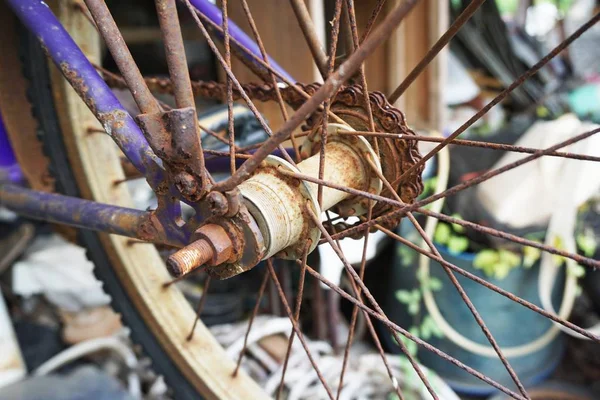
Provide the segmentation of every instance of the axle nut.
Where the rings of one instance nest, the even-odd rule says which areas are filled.
[[[203,265],[214,266],[224,263],[231,258],[233,251],[233,244],[226,231],[220,225],[214,224],[208,224],[201,227],[195,232],[194,236],[197,240],[179,250],[170,256],[167,260],[167,266],[170,272],[173,276],[178,277],[189,273]]]

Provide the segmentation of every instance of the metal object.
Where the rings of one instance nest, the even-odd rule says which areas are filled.
[[[153,242],[181,246],[189,240],[183,230],[167,232],[152,212],[148,212],[105,204],[52,193],[42,193],[11,184],[0,185],[0,204],[16,212],[31,218],[64,224],[80,228],[99,231],[137,238]]]
[[[229,20],[229,30],[232,37],[232,44],[244,57],[246,59],[260,69],[264,70],[266,69],[256,61],[262,58],[259,46],[240,28],[233,22]],[[221,26],[223,18],[220,8],[208,0],[189,0],[192,5],[197,9],[200,14],[212,22],[217,28]],[[271,67],[287,80],[291,82],[295,82],[294,78],[289,75],[283,68],[276,63],[272,58],[268,57],[268,62]],[[222,36],[222,32],[217,31],[218,35]],[[263,73],[263,75],[268,75],[268,73]]]
[[[304,0],[289,0],[304,36],[321,75],[324,79],[327,75],[327,57],[321,43],[315,28],[312,18]]]
[[[392,185],[407,205],[413,202],[423,189],[421,175],[423,165],[411,172],[411,179],[399,183],[397,179],[419,161],[421,156],[417,147],[417,140],[397,140],[394,136],[379,139],[379,155],[384,175],[389,182],[396,182]],[[358,131],[369,131],[369,116],[365,108],[362,89],[356,85],[351,85],[340,90],[332,102],[331,109],[336,115],[343,116],[345,122]],[[377,132],[403,136],[408,138],[416,135],[408,126],[402,112],[390,104],[381,92],[370,92],[369,96],[375,127]],[[219,99],[226,95],[226,86],[216,82],[193,82],[192,87],[196,96]],[[250,98],[262,101],[277,101],[277,95],[273,86],[265,84],[245,84],[241,86]],[[299,108],[307,99],[292,87],[279,89],[284,101],[294,108]],[[145,80],[152,90],[161,93],[172,93],[172,83],[167,79],[149,78]],[[391,210],[393,206],[384,202],[378,202],[374,209],[373,218],[378,217]],[[313,95],[319,88],[321,84],[314,83],[309,85],[297,84],[303,92]],[[110,86],[124,87],[124,82],[110,75],[107,80]],[[307,128],[312,129],[319,119],[320,114],[314,113],[307,121]],[[385,226],[391,227],[398,223],[401,217],[386,220]],[[234,87],[234,99],[240,99],[240,92]],[[381,194],[386,197],[392,196],[385,187]],[[374,143],[374,135],[365,135],[370,143]],[[364,230],[356,231],[358,235],[364,234]]]
[[[353,53],[327,80],[281,127],[278,131],[271,136],[257,151],[251,158],[245,161],[242,165],[230,178],[216,186],[214,190],[229,190],[236,187],[249,177],[258,167],[262,161],[284,141],[288,139],[293,131],[311,114],[318,109],[320,105],[334,95],[347,79],[358,69],[361,64],[389,35],[398,25],[414,6],[417,0],[407,0],[389,13],[384,21],[363,43],[360,50]]]
[[[233,253],[233,243],[224,229],[220,226],[216,224],[207,224],[198,229],[194,234],[195,240],[190,244],[179,250],[167,258],[167,266],[172,275],[176,277],[182,276],[203,265],[213,266],[227,262]]]
[[[157,101],[152,94],[145,83],[144,79],[128,49],[126,44],[106,4],[103,0],[84,0],[86,5],[96,24],[97,28],[124,78],[138,106],[143,113],[154,113],[160,110]]]
[[[351,193],[330,188],[323,189],[322,209],[317,202],[318,185],[289,176],[296,173],[312,177],[318,176],[320,157],[319,152],[320,144],[316,139],[319,135],[307,139],[302,150],[306,159],[295,166],[278,157],[270,156],[264,160],[256,174],[238,186],[249,210],[257,222],[265,240],[266,258],[273,256],[289,259],[299,259],[305,250],[306,242],[311,241],[310,252],[314,249],[320,238],[319,230],[310,220],[306,210],[307,206],[318,216],[322,210],[333,209],[346,215],[359,215],[367,211],[363,206],[363,199],[350,199]],[[347,141],[344,136],[333,134],[330,141],[326,146],[325,159],[326,165],[324,178],[328,181],[353,189],[360,189],[377,194],[381,191],[382,182],[372,174],[367,160],[373,162],[380,168],[379,159],[366,139],[354,137],[358,140]],[[330,123],[328,129],[332,132],[342,129],[347,130],[352,128]]]
[[[106,83],[53,14],[45,3],[35,0],[8,0],[11,8],[27,28],[40,39],[42,46],[75,90],[101,123],[108,134],[112,137],[123,152],[136,168],[147,176],[150,182],[154,181],[161,175],[160,161],[150,148],[141,131],[132,118],[125,110]]]
[[[371,160],[380,171],[382,169],[379,157],[366,139],[359,136],[353,136],[356,140],[346,140],[347,136],[342,136],[339,132],[354,131],[351,127],[333,123],[327,124],[328,136],[327,150],[325,155],[326,165],[324,181],[332,182],[348,188],[354,188],[377,195],[381,193],[383,183],[364,160]],[[323,209],[327,210],[336,205],[335,210],[336,214],[344,217],[361,215],[367,212],[369,199],[362,197],[355,197],[350,198],[346,195],[340,200],[341,192],[331,188],[324,188],[324,198],[328,201],[323,203]],[[300,148],[300,155],[305,161],[297,166],[304,175],[310,175],[310,171],[315,169],[319,166],[311,165],[316,160],[312,156],[318,153],[320,149],[321,135],[308,136]],[[317,184],[309,183],[315,191]],[[364,183],[364,187],[359,187],[360,183]]]

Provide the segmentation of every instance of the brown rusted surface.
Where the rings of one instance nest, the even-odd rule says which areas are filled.
[[[85,103],[90,109],[94,115],[97,115],[98,113],[94,98],[89,93],[89,87],[85,83],[83,79],[79,74],[77,70],[73,69],[67,62],[63,62],[58,66],[61,71],[70,84],[79,96]],[[104,126],[104,121],[101,121],[103,124]]]
[[[173,276],[178,277],[185,275],[202,266],[213,267],[218,267],[226,263],[235,262],[238,257],[241,242],[232,240],[236,237],[237,231],[227,230],[221,225],[213,223],[208,223],[197,229],[192,236],[192,242],[188,245],[168,257],[167,266]]]
[[[184,45],[175,0],[156,0],[156,9],[164,43],[170,77],[173,81],[174,85],[174,92],[177,108],[181,108],[194,107],[195,104],[191,89],[190,79]]]
[[[390,137],[379,140],[381,162],[384,175],[388,181],[394,182],[421,159],[417,146],[417,141],[400,140]],[[369,131],[369,124],[368,115],[364,107],[361,87],[357,85],[351,85],[342,88],[332,103],[331,110],[343,119],[356,130]],[[404,114],[396,108],[390,105],[383,94],[379,92],[370,92],[369,96],[375,124],[376,131],[406,135],[416,135],[408,126]],[[422,191],[422,166],[410,173],[410,178],[401,184],[397,181],[395,187],[397,192],[405,203],[411,204]],[[251,83],[242,85],[248,96],[254,100],[265,101],[276,101],[276,93],[272,85]],[[193,82],[194,95],[199,97],[222,98],[226,93],[225,85],[215,82]],[[281,89],[282,98],[293,108],[299,108],[306,100],[296,89],[289,87]],[[168,79],[154,78],[148,78],[147,83],[152,90],[162,93],[172,93],[172,84]],[[296,85],[311,96],[321,87],[319,83]],[[379,203],[374,210],[374,217],[378,217],[391,209],[391,206]],[[313,129],[321,113],[315,113],[307,121],[306,130]],[[122,82],[114,77],[109,77],[108,82],[111,86],[122,87]],[[388,220],[386,226],[391,226],[397,224],[399,219]],[[239,91],[234,87],[234,99],[240,99]],[[390,194],[385,188],[382,195],[390,198]],[[370,137],[369,141],[373,142],[374,138]]]
[[[400,175],[418,162],[421,157],[418,150],[416,141],[391,140],[378,140],[383,175],[390,182],[395,182]],[[363,130],[369,126],[369,118],[364,109],[362,92],[359,86],[352,86],[340,91],[332,105],[331,110],[344,119],[356,130]],[[414,135],[413,131],[409,128],[402,112],[389,104],[382,93],[372,91],[369,95],[376,131]],[[415,171],[403,184],[396,184],[394,188],[404,202],[409,204],[413,202],[422,191],[423,187],[421,178],[422,168]],[[391,206],[379,203],[374,208],[373,212],[374,218],[390,210]],[[385,197],[392,196],[385,187],[381,194]],[[393,221],[394,226],[399,221]],[[373,138],[367,138],[372,142]]]
[[[203,265],[209,262],[214,256],[213,248],[207,241],[202,239],[193,242],[169,256],[166,263],[168,270],[174,277],[178,277],[186,275]]]
[[[207,224],[202,226],[195,232],[194,237],[198,240],[203,240],[209,243],[212,248],[213,252],[211,259],[206,263],[210,266],[214,266],[228,262],[233,254],[233,243],[228,234],[223,227],[217,224]]]
[[[258,264],[263,258],[265,250],[264,242],[262,234],[256,222],[245,206],[241,205],[239,211],[234,217],[212,219],[211,223],[218,224],[225,230],[232,244],[232,252],[229,259],[222,263],[214,266],[208,265],[205,271],[211,276],[218,279],[226,279],[234,276],[249,270]]]
[[[99,32],[102,36],[104,41],[127,83],[134,98],[138,106],[143,113],[151,113],[159,111],[158,103],[146,85],[142,76],[136,64],[131,55],[118,27],[113,19],[107,6],[103,0],[85,0],[86,5],[94,19]],[[79,6],[85,9],[81,4]]]
[[[208,176],[204,168],[204,158],[198,128],[196,110],[192,106],[181,109],[175,109],[164,112],[137,115],[136,120],[144,134],[151,148],[163,161],[169,167],[168,171],[174,183],[184,198],[193,202],[200,200],[206,193],[209,186]]]
[[[225,195],[227,200],[227,211],[225,215],[229,217],[236,215],[239,211],[241,206],[242,206],[243,198],[238,188],[236,188],[230,191],[226,192],[225,191]]]
[[[208,207],[212,215],[220,217],[228,213],[228,201],[224,194],[219,192],[213,192],[215,191],[209,193],[206,197],[205,201],[208,203]]]

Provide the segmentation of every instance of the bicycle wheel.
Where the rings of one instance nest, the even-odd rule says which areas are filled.
[[[354,330],[358,312],[362,312],[398,397],[403,398],[370,319],[377,319],[390,329],[401,349],[433,398],[438,398],[428,378],[407,349],[400,334],[514,398],[528,398],[526,390],[454,274],[459,273],[588,338],[598,341],[596,336],[445,261],[412,214],[418,212],[444,221],[462,225],[574,260],[586,266],[598,266],[598,261],[428,210],[424,206],[545,155],[575,157],[556,150],[593,135],[597,129],[546,149],[519,149],[505,145],[503,149],[533,153],[515,163],[488,172],[435,195],[417,201],[422,188],[421,175],[424,163],[449,144],[465,144],[454,139],[598,20],[598,14],[446,139],[424,157],[418,153],[416,142],[428,139],[415,135],[406,122],[403,113],[391,106],[484,1],[473,1],[402,84],[388,97],[368,90],[363,67],[364,59],[394,30],[417,2],[409,0],[396,7],[374,28],[384,2],[379,1],[360,39],[352,1],[336,0],[328,58],[315,42],[310,21],[305,18],[301,2],[291,1],[321,72],[326,79],[325,84],[295,84],[270,66],[255,27],[251,22],[263,59],[255,54],[250,65],[266,81],[266,85],[240,85],[231,72],[230,45],[237,40],[229,32],[230,26],[213,24],[192,8],[203,2],[185,0],[182,12],[188,9],[214,51],[218,52],[204,25],[224,34],[225,57],[217,56],[227,75],[226,83],[194,82],[191,86],[180,73],[183,56],[173,50],[168,53],[173,80],[151,78],[143,80],[153,92],[174,93],[181,110],[192,92],[198,96],[223,99],[230,105],[241,97],[254,112],[253,100],[279,102],[285,121],[281,127],[272,127],[256,116],[271,137],[249,154],[233,145],[233,119],[230,114],[230,147],[231,177],[219,182],[210,181],[210,171],[172,163],[165,148],[154,147],[170,170],[179,171],[174,184],[185,202],[203,204],[202,186],[210,187],[216,198],[239,189],[245,201],[240,208],[255,221],[243,226],[265,240],[253,249],[238,249],[223,225],[207,227],[199,220],[186,221],[200,232],[195,244],[176,253],[170,257],[169,271],[181,279],[202,264],[213,278],[226,278],[248,270],[262,258],[268,261],[264,281],[273,280],[293,326],[293,334],[302,342],[323,388],[324,397],[335,398],[335,389],[313,361],[298,324],[305,274],[311,274],[354,305],[350,332]],[[130,244],[126,237],[80,231],[80,235],[117,310],[173,390],[176,398],[193,398],[200,394],[209,398],[261,398],[267,395],[244,373],[236,374],[236,362],[229,359],[176,286],[164,284],[172,281],[153,244]],[[334,240],[350,236],[365,236],[365,246],[372,227],[440,263],[513,380],[516,391],[498,383],[444,353],[389,320],[362,281],[366,260],[365,250],[357,273]],[[109,136],[93,133],[111,129],[111,125],[100,125],[81,98],[90,94],[79,85],[74,92],[57,68],[44,64],[42,48],[34,44],[35,35],[23,35],[22,54],[34,112],[58,188],[66,194],[121,206],[132,206],[131,197],[123,183],[130,165],[121,163],[121,153]],[[104,2],[86,0],[96,25],[90,23],[88,12],[80,3],[62,2],[52,5],[60,21],[92,63],[99,64],[99,36],[103,35],[125,78],[98,67],[111,87],[127,88],[136,82],[135,70],[122,68],[130,61],[127,55],[116,56],[119,43]],[[349,295],[306,264],[307,254],[321,243],[329,243],[344,265],[353,293]],[[271,264],[272,256],[297,260],[301,274],[294,316]],[[429,250],[414,244],[391,232],[401,218],[408,218],[419,231]],[[354,50],[338,68],[334,69],[340,24],[347,24]],[[162,31],[180,29],[173,1],[157,1]],[[331,209],[341,218],[359,217],[357,224],[322,222],[320,213]],[[142,92],[132,90],[139,106],[162,111],[156,102]],[[352,337],[350,333],[339,377],[334,384],[342,391]],[[60,66],[63,72],[75,85],[78,71]],[[35,29],[24,8],[17,13],[30,29]],[[237,218],[228,214],[212,204],[211,209],[218,217]],[[27,4],[46,16],[43,4],[28,0]],[[177,35],[172,32],[164,36],[177,46]],[[250,7],[242,0],[244,12],[252,22]],[[280,146],[289,138],[293,148]],[[279,146],[281,158],[271,156]],[[226,22],[227,1],[222,2]],[[358,83],[342,86],[350,78]],[[247,161],[240,166],[235,164],[238,158]],[[11,2],[13,8],[22,6],[16,1]],[[284,103],[295,109],[293,115]],[[221,247],[215,244],[218,235]]]

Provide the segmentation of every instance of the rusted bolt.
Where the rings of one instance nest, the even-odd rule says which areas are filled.
[[[199,188],[198,189],[198,184],[194,177],[190,174],[186,172],[179,172],[175,177],[175,185],[180,192],[183,196],[188,197],[194,196],[197,192]]]
[[[214,216],[222,216],[227,214],[229,208],[228,205],[228,201],[224,194],[217,192],[210,192],[206,198],[210,211]]]
[[[226,262],[231,258],[233,251],[233,244],[226,231],[220,225],[214,224],[208,224],[199,228],[194,235],[198,239],[171,255],[167,260],[167,266],[171,274],[176,277],[186,274],[203,265],[213,266],[222,264]]]

